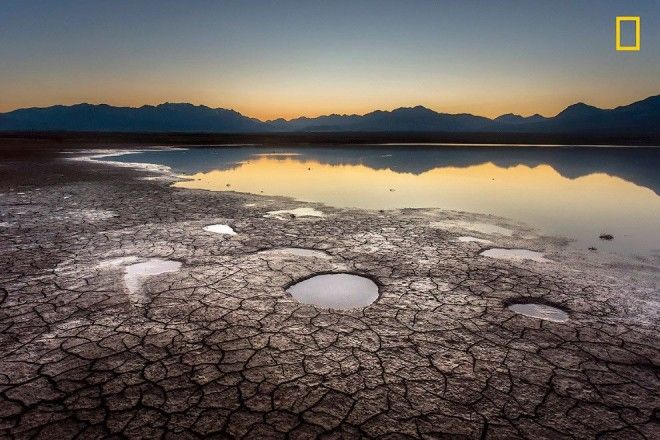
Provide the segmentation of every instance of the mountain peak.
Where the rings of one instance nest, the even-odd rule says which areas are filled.
[[[156,105],[157,108],[189,108],[202,107],[206,107],[204,106],[197,106],[191,103],[184,103],[167,102]]]
[[[582,117],[591,116],[599,113],[603,111],[603,110],[594,106],[589,105],[582,102],[578,102],[567,107],[562,111],[556,115],[557,118],[572,117]]]
[[[597,109],[597,107],[589,105],[583,102],[577,102],[577,103],[570,105],[565,109]]]
[[[508,124],[521,124],[525,123],[538,122],[546,119],[546,118],[537,113],[531,116],[525,117],[521,115],[512,113],[507,113],[494,118],[494,121],[501,123]]]
[[[423,115],[435,115],[439,114],[435,111],[421,105],[419,105],[412,107],[401,107],[394,109],[390,112],[386,112],[384,113],[397,114],[404,114],[413,116],[416,115],[422,116]]]
[[[495,121],[507,123],[511,123],[520,122],[526,119],[522,116],[518,114],[511,113],[507,113],[494,118]]]

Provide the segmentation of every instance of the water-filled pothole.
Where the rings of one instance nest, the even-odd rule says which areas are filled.
[[[265,214],[264,217],[269,218],[274,218],[278,219],[283,220],[287,218],[306,217],[325,217],[325,214],[322,212],[313,208],[307,207],[294,208],[296,209],[286,210],[270,211]]]
[[[492,241],[471,236],[459,236],[457,240],[461,242],[475,242],[484,244],[488,244],[492,243]]]
[[[569,317],[567,312],[557,307],[546,304],[527,302],[510,303],[507,308],[516,313],[530,317],[560,323],[568,321]]]
[[[178,271],[181,267],[182,263],[178,261],[155,258],[143,259],[133,256],[123,257],[102,261],[98,266],[103,269],[123,268],[124,274],[123,280],[125,285],[130,293],[138,292],[141,288],[143,283],[148,277],[165,273]]]
[[[262,254],[280,256],[290,256],[307,257],[327,259],[332,257],[325,252],[318,250],[305,248],[291,247],[286,247],[282,248],[276,248],[263,250],[258,253]]]
[[[496,259],[519,260],[530,260],[542,263],[547,263],[552,262],[552,260],[545,258],[542,253],[525,249],[492,248],[481,252],[480,255]]]
[[[181,262],[156,258],[152,258],[144,262],[129,265],[125,267],[124,282],[130,292],[134,292],[139,291],[145,279],[145,278],[169,272],[174,272],[179,270],[182,264]]]
[[[221,234],[232,235],[236,235],[236,233],[229,225],[223,224],[216,224],[212,225],[209,225],[202,228],[206,231]]]
[[[362,276],[346,273],[334,273],[317,275],[291,285],[287,290],[296,301],[325,308],[342,309],[349,309],[365,307],[372,303],[378,298],[379,293],[377,284],[370,279]]]

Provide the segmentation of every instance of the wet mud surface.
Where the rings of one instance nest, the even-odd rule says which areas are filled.
[[[501,219],[436,210],[351,211],[257,195],[177,189],[149,172],[53,158],[43,161],[19,160],[0,164],[0,206],[0,438],[128,437],[133,438],[495,438],[659,438],[657,408],[660,397],[657,261],[612,258],[597,252],[568,250],[559,239],[536,237]],[[325,309],[297,302],[285,289],[297,281],[328,272],[364,275],[378,284],[379,298],[367,307],[347,310]],[[515,313],[506,306],[519,298],[557,305],[571,317],[565,323],[542,320]],[[493,259],[479,253],[494,247],[533,249],[553,260],[549,263]],[[173,262],[127,286],[125,265],[152,260]],[[512,230],[511,235],[483,233],[484,228],[456,230],[467,221]],[[236,235],[208,233],[203,227],[215,224],[230,225]],[[313,249],[325,257],[319,259],[275,249]],[[468,235],[490,242],[457,240]],[[321,212],[323,216],[287,214]]]

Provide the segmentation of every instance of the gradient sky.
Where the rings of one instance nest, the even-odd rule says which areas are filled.
[[[660,0],[447,1],[312,1],[185,1],[3,0],[0,9],[0,112],[22,107],[85,102],[135,106],[165,102],[186,102],[233,109],[258,118],[309,116],[331,113],[363,113],[373,110],[419,105],[446,112],[466,112],[493,117],[506,112],[553,115],[571,103],[582,101],[605,108],[624,104],[660,93]],[[641,15],[642,31],[641,52],[615,52],[614,47],[614,20],[617,15]]]

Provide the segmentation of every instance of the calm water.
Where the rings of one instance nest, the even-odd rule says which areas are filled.
[[[378,297],[379,292],[378,287],[371,279],[353,274],[343,273],[317,275],[290,286],[287,290],[295,300],[306,304],[310,304],[325,308],[344,309],[349,309],[365,307],[374,302]]]
[[[509,309],[516,313],[530,317],[545,320],[556,322],[566,322],[569,318],[568,314],[564,311],[555,307],[549,305],[532,303],[518,303],[508,306]]]
[[[344,148],[228,147],[143,152],[116,157],[118,161],[155,163],[169,166],[176,172],[194,179],[176,183],[177,187],[240,191],[268,195],[290,196],[299,200],[321,202],[332,206],[376,209],[429,207],[499,215],[534,226],[542,233],[573,238],[577,247],[594,246],[601,250],[630,254],[657,255],[660,243],[660,148],[518,147],[439,146],[423,148],[411,146],[348,146]],[[616,237],[610,242],[599,240],[598,236],[606,231]]]

